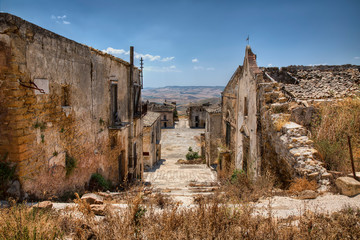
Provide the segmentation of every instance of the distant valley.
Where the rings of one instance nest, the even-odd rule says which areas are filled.
[[[220,102],[221,93],[225,86],[165,86],[167,87],[155,88],[147,88],[143,89],[142,94],[143,101],[156,102],[161,103],[165,101],[176,101],[178,110],[180,114],[184,114],[189,103],[204,103],[208,102],[215,103]]]

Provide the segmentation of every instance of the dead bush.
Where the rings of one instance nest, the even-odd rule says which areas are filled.
[[[319,112],[312,124],[311,131],[315,146],[319,152],[322,159],[325,162],[327,169],[332,170],[350,172],[351,168],[348,143],[347,142],[347,135],[352,136],[351,140],[352,144],[355,166],[358,170],[360,167],[360,98],[349,98],[342,101],[328,103],[324,103],[318,106]]]
[[[156,211],[152,208],[145,210],[141,203],[141,198],[135,198],[133,203],[129,203],[129,208],[121,209],[110,209],[103,218],[97,218],[89,215],[83,216],[69,212],[65,214],[54,211],[33,211],[24,205],[14,206],[7,209],[0,209],[0,239],[106,239],[187,239],[360,239],[360,210],[346,209],[331,215],[308,212],[300,217],[287,219],[277,220],[269,216],[265,217],[254,214],[254,209],[246,204],[233,207],[223,204],[216,200],[209,202],[200,199],[194,208],[170,208],[160,211]]]
[[[271,192],[274,182],[274,178],[268,174],[257,177],[254,181],[250,180],[246,173],[241,170],[235,170],[230,178],[231,179],[222,179],[220,188],[217,191],[218,195],[220,192],[224,197],[224,202],[238,202],[257,201],[260,197],[265,196],[270,196]]]
[[[307,180],[304,176],[303,178],[297,178],[293,180],[290,184],[289,191],[291,193],[299,193],[305,190],[309,190],[316,191],[317,189],[317,185],[316,181],[312,180],[312,181]]]

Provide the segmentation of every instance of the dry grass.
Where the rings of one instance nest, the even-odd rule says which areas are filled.
[[[274,183],[273,177],[268,174],[264,174],[264,176],[259,176],[255,181],[251,181],[246,174],[242,171],[237,171],[235,170],[232,175],[230,179],[221,179],[221,184],[220,188],[216,191],[215,196],[221,199],[223,203],[237,203],[242,202],[257,201],[261,197],[270,196]]]
[[[351,139],[355,164],[356,167],[359,171],[360,165],[360,98],[350,98],[336,103],[327,103],[319,105],[319,113],[314,124],[313,125],[311,131],[315,145],[319,152],[322,159],[326,164],[326,167],[331,170],[350,172],[351,170],[349,151],[347,140],[348,135],[352,137]]]
[[[275,119],[277,120],[273,123],[274,125],[274,127],[276,131],[281,131],[282,127],[287,123],[288,123],[290,119],[290,115],[288,114],[281,114],[278,119]]]
[[[64,232],[61,228],[62,221],[62,217],[54,211],[44,210],[39,210],[34,208],[30,208],[23,204],[19,205],[15,205],[15,202],[13,202],[11,207],[4,209],[0,209],[0,239],[60,239],[64,236]]]
[[[309,190],[316,191],[318,186],[317,185],[316,181],[312,180],[313,181],[308,181],[307,179],[303,177],[304,178],[297,178],[292,182],[291,183],[289,188],[289,192],[292,193],[299,193],[305,190]]]
[[[109,208],[103,218],[97,218],[85,211],[82,215],[76,214],[60,214],[54,211],[36,212],[22,205],[0,210],[2,223],[0,227],[0,239],[61,239],[65,238],[78,239],[360,239],[360,210],[347,209],[331,215],[316,214],[308,212],[293,223],[293,219],[277,220],[271,217],[270,213],[268,217],[254,216],[252,208],[245,205],[238,208],[231,208],[216,201],[209,203],[200,198],[196,207],[189,209],[180,209],[176,205],[161,211],[150,208],[145,209],[142,205],[141,198],[134,198],[128,209],[118,210]]]

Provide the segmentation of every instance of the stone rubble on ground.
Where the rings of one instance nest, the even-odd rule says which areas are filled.
[[[336,179],[335,183],[336,185],[339,189],[341,193],[342,194],[350,197],[360,194],[360,182],[351,177],[340,177]]]
[[[105,203],[103,201],[103,197],[100,196],[96,194],[92,193],[88,193],[84,194],[81,198],[81,199],[86,201],[89,204],[101,204]]]

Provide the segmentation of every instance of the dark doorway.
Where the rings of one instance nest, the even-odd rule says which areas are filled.
[[[250,137],[244,136],[243,137],[243,164],[242,168],[247,174],[248,170],[248,164],[250,160]]]

